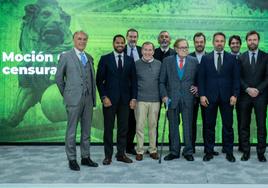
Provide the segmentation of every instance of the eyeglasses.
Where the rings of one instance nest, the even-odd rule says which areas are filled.
[[[188,47],[178,47],[177,49],[179,50],[186,51],[190,48]]]

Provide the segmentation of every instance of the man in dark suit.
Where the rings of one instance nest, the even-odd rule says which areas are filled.
[[[236,35],[232,35],[229,39],[229,42],[228,42],[231,52],[231,54],[235,56],[237,60],[237,63],[239,63],[238,59],[240,54],[240,50],[242,43],[240,36]],[[240,127],[241,127],[240,119],[239,102],[239,97],[238,97],[236,106],[235,106],[237,118],[238,135],[238,151],[242,152],[241,139]],[[225,152],[224,149],[223,152]]]
[[[203,141],[205,137],[205,132],[203,128],[204,127],[205,115],[205,111],[203,106],[201,105],[200,104],[200,101],[198,93],[195,95],[193,111],[192,131],[192,139],[193,149],[193,153],[195,153],[195,147],[197,131],[197,121],[199,105],[200,105],[201,111],[202,123],[203,126],[202,127],[203,133],[202,131],[203,137]],[[204,34],[200,32],[198,32],[194,35],[193,40],[195,48],[195,51],[189,54],[190,55],[197,58],[198,60],[198,64],[197,69],[199,69],[200,64],[202,57],[202,56],[206,54],[205,50],[206,38]],[[196,88],[198,84],[197,82],[198,80],[196,75],[195,86]],[[213,152],[214,155],[218,155],[218,152],[214,151]]]
[[[267,135],[266,128],[266,121],[267,99],[268,73],[268,63],[267,54],[266,54],[258,48],[260,37],[258,32],[254,31],[249,31],[246,36],[246,40],[248,48],[248,51],[244,53],[239,57],[239,61],[241,69],[240,77],[241,83],[241,94],[239,103],[239,107],[241,115],[240,117],[241,127],[240,131],[241,135],[241,144],[243,152],[241,159],[243,161],[247,161],[250,157],[250,131],[251,113],[253,107],[255,113],[257,129],[257,150],[258,160],[261,162],[266,162],[265,154],[266,146],[266,139]]]
[[[164,60],[161,67],[159,83],[160,85],[160,96],[165,104],[170,98],[171,102],[168,111],[168,116],[170,131],[170,153],[166,156],[165,156],[164,160],[172,160],[180,157],[180,150],[181,146],[180,141],[179,127],[180,121],[180,113],[182,118],[184,140],[185,146],[182,154],[187,161],[194,161],[192,145],[192,118],[194,95],[197,91],[192,87],[194,83],[198,64],[197,59],[193,57],[188,55],[188,48],[189,50],[188,42],[184,39],[177,39],[174,45],[175,50],[176,48],[177,55],[173,55],[166,58]]]
[[[76,160],[76,131],[78,123],[80,120],[81,130],[81,139],[80,143],[81,155],[81,164],[93,167],[97,167],[99,165],[90,159],[90,132],[93,110],[93,108],[96,104],[96,94],[94,74],[93,58],[83,50],[86,48],[88,36],[84,31],[78,31],[73,34],[74,48],[66,53],[61,54],[58,65],[56,75],[56,82],[60,92],[64,98],[64,102],[65,102],[68,120],[67,121],[67,128],[65,140],[65,148],[68,160],[69,160],[69,168],[72,170],[79,171],[80,168]]]
[[[168,31],[163,30],[163,31],[160,32],[158,36],[158,42],[160,46],[159,47],[155,49],[154,54],[154,58],[162,63],[164,58],[165,58],[171,55],[175,55],[176,53],[176,51],[174,49],[170,48],[171,41],[171,37]],[[161,113],[161,109],[162,103],[160,100],[160,109],[158,115],[157,128],[156,145],[158,145],[158,132],[159,122]],[[169,138],[169,143],[171,143],[170,140],[170,135]]]
[[[171,55],[175,55],[176,54],[175,50],[169,47],[171,42],[171,38],[169,33],[167,32],[169,31],[161,31],[158,36],[158,42],[160,46],[161,47],[156,48],[154,54],[154,58],[160,61],[161,62],[163,62],[163,59]]]
[[[141,51],[141,47],[139,46],[137,46],[138,36],[138,32],[136,29],[132,28],[130,28],[127,32],[126,37],[127,41],[127,45],[125,45],[124,52],[126,54],[132,58],[133,58],[135,62],[141,58],[142,56]],[[128,128],[127,138],[127,142],[126,153],[135,155],[137,154],[135,148],[134,140],[136,132],[136,121],[134,111],[133,109],[129,109]]]
[[[113,148],[113,131],[115,119],[115,116],[117,116],[117,153],[116,155],[117,161],[128,163],[132,163],[132,160],[125,155],[125,151],[126,147],[127,139],[128,124],[129,108],[134,109],[136,104],[137,90],[137,85],[135,64],[132,57],[131,58],[124,53],[125,40],[124,36],[120,35],[115,35],[113,39],[113,43],[114,51],[108,54],[101,57],[98,65],[97,76],[96,80],[99,93],[101,100],[103,104],[104,126],[104,142],[105,158],[103,161],[103,165],[107,165],[111,164],[112,160]]]
[[[205,107],[205,144],[205,155],[202,161],[208,161],[213,158],[213,154],[215,142],[215,130],[217,115],[218,107],[220,111],[222,119],[222,124],[223,148],[226,152],[226,159],[231,162],[235,162],[235,158],[233,155],[233,141],[234,137],[233,128],[233,107],[236,103],[237,97],[239,94],[239,66],[234,56],[224,51],[224,47],[226,39],[224,34],[220,32],[214,34],[213,41],[214,51],[202,57],[201,63],[198,74],[198,81],[200,100],[201,105]]]

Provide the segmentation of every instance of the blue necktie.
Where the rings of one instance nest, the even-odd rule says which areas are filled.
[[[84,53],[80,53],[81,59],[81,61],[84,67],[85,67],[87,62],[86,57]]]

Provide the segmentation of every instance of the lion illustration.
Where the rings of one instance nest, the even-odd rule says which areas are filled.
[[[22,54],[26,54],[30,53],[34,50],[37,54],[41,52],[44,54],[52,54],[54,57],[54,62],[23,62],[18,66],[27,67],[56,67],[57,57],[61,52],[66,51],[72,48],[72,34],[69,28],[71,18],[67,13],[62,10],[57,1],[53,0],[38,0],[36,4],[30,4],[25,7],[25,13],[22,25],[19,46]],[[19,90],[13,107],[9,116],[5,119],[1,119],[1,124],[16,127],[23,120],[24,116],[28,110],[40,101],[45,90],[54,83],[54,81],[51,75],[40,75],[35,74],[31,75],[19,75],[18,79],[19,85]]]

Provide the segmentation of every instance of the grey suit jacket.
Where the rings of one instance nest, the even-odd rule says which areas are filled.
[[[194,85],[197,68],[198,64],[198,60],[194,57],[187,55],[184,67],[184,73],[181,81],[178,75],[178,68],[176,60],[176,55],[172,55],[164,59],[162,64],[161,67],[159,85],[160,83],[160,94],[161,98],[165,97],[166,96],[171,99],[170,109],[175,109],[177,106],[180,100],[186,102],[192,102],[194,98],[194,97],[190,91],[191,86]]]
[[[64,97],[64,101],[66,105],[78,105],[81,99],[83,92],[83,79],[81,67],[80,65],[81,63],[79,59],[76,54],[74,49],[71,50],[61,54],[57,68],[56,77],[56,82],[62,96]],[[96,90],[95,75],[92,56],[86,53],[86,54],[88,61],[90,72],[91,75],[87,77],[91,83],[92,87],[92,99],[94,107],[96,104]]]

